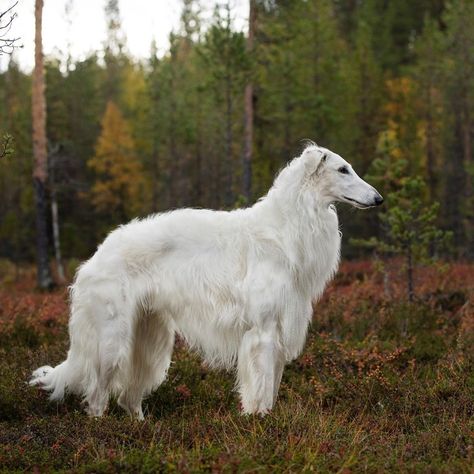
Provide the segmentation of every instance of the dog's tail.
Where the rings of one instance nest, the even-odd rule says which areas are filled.
[[[97,344],[96,338],[92,331],[85,331],[81,334],[81,338],[71,337],[71,347],[68,353],[67,359],[55,367],[47,366],[42,366],[34,371],[28,385],[37,386],[46,391],[51,392],[50,399],[54,401],[60,401],[64,398],[65,392],[74,393],[83,396],[85,396],[91,386],[96,384],[97,380],[96,360]]]
[[[44,366],[39,368],[33,372],[32,377],[29,382],[30,385],[35,386],[39,386],[44,390],[52,392],[50,396],[51,400],[59,401],[63,399],[66,388],[70,385],[70,369],[68,366],[68,360],[66,360],[56,367]]]
[[[30,386],[38,386],[46,391],[51,392],[50,399],[59,401],[63,399],[65,392],[74,393],[85,397],[90,388],[96,385],[98,376],[97,369],[98,364],[97,359],[98,345],[97,334],[90,322],[86,312],[82,308],[78,310],[73,305],[72,314],[69,325],[71,340],[71,346],[68,352],[67,359],[55,367],[43,366],[34,371],[29,382]]]
[[[71,315],[69,323],[69,330],[71,346],[68,352],[67,359],[55,367],[43,366],[34,371],[29,382],[30,386],[38,386],[46,391],[51,392],[50,396],[51,400],[59,401],[63,399],[65,392],[74,393],[85,397],[90,387],[95,385],[97,381],[97,371],[98,341],[97,331],[94,324],[93,312],[89,303],[83,304],[80,300],[91,301],[90,294],[85,294],[88,290],[87,285],[83,285],[83,273],[82,266],[76,277],[76,281],[70,290],[71,294]]]
[[[121,299],[113,300],[108,295],[121,294],[116,281],[102,276],[95,261],[91,259],[81,267],[70,290],[71,312],[69,323],[70,348],[66,360],[55,367],[44,366],[34,371],[29,383],[50,392],[50,400],[61,400],[66,392],[81,396],[94,410],[102,408],[103,402],[110,392],[120,393],[122,389],[121,376],[123,368],[127,365],[120,362],[128,359],[132,339],[129,335],[131,320],[124,321],[117,316],[123,314],[128,314]]]

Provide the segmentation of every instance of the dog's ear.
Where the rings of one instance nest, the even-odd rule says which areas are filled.
[[[305,164],[306,174],[308,176],[313,176],[319,174],[327,159],[327,153],[315,148],[308,148],[303,155],[303,159]]]
[[[315,169],[313,173],[312,174],[316,176],[318,176],[321,172],[327,160],[328,156],[326,152],[323,152],[319,159],[319,160]]]

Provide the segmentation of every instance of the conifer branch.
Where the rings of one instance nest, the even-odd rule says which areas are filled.
[[[0,159],[4,158],[13,153],[13,150],[11,146],[13,141],[13,137],[9,134],[5,134],[0,145]]]

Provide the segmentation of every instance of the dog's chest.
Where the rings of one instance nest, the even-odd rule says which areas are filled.
[[[304,346],[308,327],[313,315],[313,308],[312,303],[316,302],[322,294],[327,283],[331,279],[338,267],[341,238],[338,228],[337,215],[327,227],[321,228],[320,232],[309,235],[300,249],[298,265],[293,267],[293,281],[291,295],[287,300],[287,309],[281,312],[280,326],[282,343],[285,351],[287,361],[292,360],[300,354]]]

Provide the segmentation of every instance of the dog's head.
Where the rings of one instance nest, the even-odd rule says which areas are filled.
[[[319,201],[330,203],[336,201],[348,203],[358,208],[363,209],[379,205],[383,203],[383,199],[376,189],[359,177],[350,164],[340,156],[323,147],[314,146],[307,147],[302,156],[304,162],[309,184],[309,191],[317,192]]]

